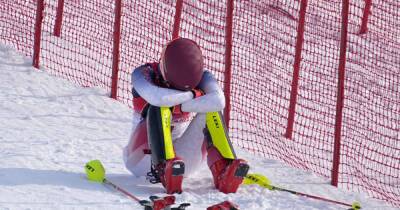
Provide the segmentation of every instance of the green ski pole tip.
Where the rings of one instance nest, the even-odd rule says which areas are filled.
[[[355,210],[361,209],[361,204],[358,202],[353,202],[352,205],[352,209]]]
[[[93,160],[86,163],[85,168],[85,172],[86,170],[87,177],[90,181],[101,182],[105,179],[105,170],[103,166],[99,160]]]

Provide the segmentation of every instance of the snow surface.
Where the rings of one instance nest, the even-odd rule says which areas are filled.
[[[142,199],[154,194],[163,195],[163,189],[160,184],[153,185],[146,182],[145,178],[135,178],[125,169],[122,159],[122,148],[127,143],[131,128],[132,111],[126,106],[109,98],[102,89],[77,87],[68,81],[48,75],[46,72],[31,67],[31,60],[0,44],[0,209],[143,209],[139,205],[123,195],[101,185],[86,180],[83,167],[86,162],[93,159],[100,159],[106,168],[108,179]],[[184,193],[177,195],[177,202],[189,202],[193,205],[189,209],[202,209],[225,200],[234,201],[243,209],[347,209],[345,207],[281,192],[274,192],[255,186],[242,186],[236,194],[223,194],[213,188],[211,175],[205,163],[195,177],[184,179]],[[359,194],[344,191],[330,186],[328,180],[322,179],[311,173],[292,168],[278,161],[265,159],[238,149],[238,154],[250,162],[252,172],[262,173],[271,179],[273,184],[302,192],[350,203],[356,200],[360,201],[364,209],[396,209],[384,203]]]

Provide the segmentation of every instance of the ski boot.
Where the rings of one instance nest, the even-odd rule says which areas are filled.
[[[165,189],[167,194],[181,193],[182,191],[182,184],[185,168],[183,160],[178,157],[173,158],[175,159],[168,160],[158,164],[157,166],[153,166],[151,171],[148,175],[149,179],[151,183],[157,183],[161,182]]]
[[[151,177],[150,182],[155,183],[161,182],[165,188],[168,194],[178,193],[182,193],[182,184],[185,168],[183,160],[175,154],[174,147],[172,142],[171,125],[171,110],[167,107],[161,107],[149,106],[147,113],[147,121],[146,121],[148,141],[151,152],[152,168],[148,175]]]
[[[248,174],[249,166],[245,160],[241,159],[227,159],[223,158],[215,148],[212,147],[208,149],[208,164],[213,176],[214,182],[215,187],[220,191],[224,193],[235,193],[243,181],[244,177]]]

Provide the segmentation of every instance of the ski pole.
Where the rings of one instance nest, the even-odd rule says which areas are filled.
[[[292,194],[298,195],[306,197],[324,201],[337,204],[343,205],[349,207],[353,210],[357,210],[361,209],[361,204],[358,202],[354,202],[351,204],[346,203],[317,196],[304,193],[291,190],[271,185],[271,183],[269,179],[265,176],[260,174],[248,174],[245,178],[244,182],[243,182],[245,185],[256,184],[262,187],[266,188],[270,190],[275,190],[279,191],[288,192]]]
[[[151,202],[147,200],[141,200],[115,184],[105,178],[102,183],[110,186],[116,190],[122,193],[136,201],[143,206],[147,208],[144,209],[155,210],[161,210],[168,207],[173,204],[175,203],[175,196],[170,195],[170,196],[161,197],[155,196],[150,196],[150,198]],[[185,208],[181,207],[177,209],[183,209]],[[187,205],[185,204],[181,204],[181,206],[183,205]]]
[[[115,184],[105,178],[105,170],[103,166],[99,160],[93,160],[88,162],[85,166],[86,173],[89,180],[101,183],[107,186],[109,186],[125,195],[139,203],[141,205],[145,207],[145,210],[161,210],[165,209],[178,210],[183,210],[191,204],[187,203],[182,203],[177,207],[173,208],[169,207],[175,203],[175,196],[171,195],[163,197],[154,196],[150,196],[150,201],[146,200],[142,200],[127,191]]]
[[[103,180],[103,184],[111,186],[111,187],[120,192],[131,198],[136,201],[138,202],[142,201],[140,199],[126,191],[113,183],[105,178]]]

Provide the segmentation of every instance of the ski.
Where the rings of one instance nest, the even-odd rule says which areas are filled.
[[[225,201],[214,205],[207,208],[207,210],[239,210],[239,209],[238,205],[235,204],[229,201]]]
[[[93,160],[86,163],[85,168],[88,180],[101,183],[106,186],[110,187],[132,199],[142,206],[143,206],[145,210],[185,210],[191,204],[187,203],[183,203],[176,207],[172,207],[175,203],[175,196],[169,195],[164,197],[154,196],[154,195],[149,197],[149,200],[143,200],[130,193],[119,186],[113,183],[105,177],[105,170],[103,166],[99,160]]]
[[[358,202],[354,202],[351,204],[338,201],[325,198],[300,192],[295,191],[279,187],[272,185],[269,179],[265,176],[261,174],[248,174],[245,178],[243,184],[247,185],[256,184],[264,188],[271,190],[281,191],[286,192],[297,195],[315,199],[337,204],[345,206],[350,207],[349,210],[357,210],[361,209],[361,204]]]

